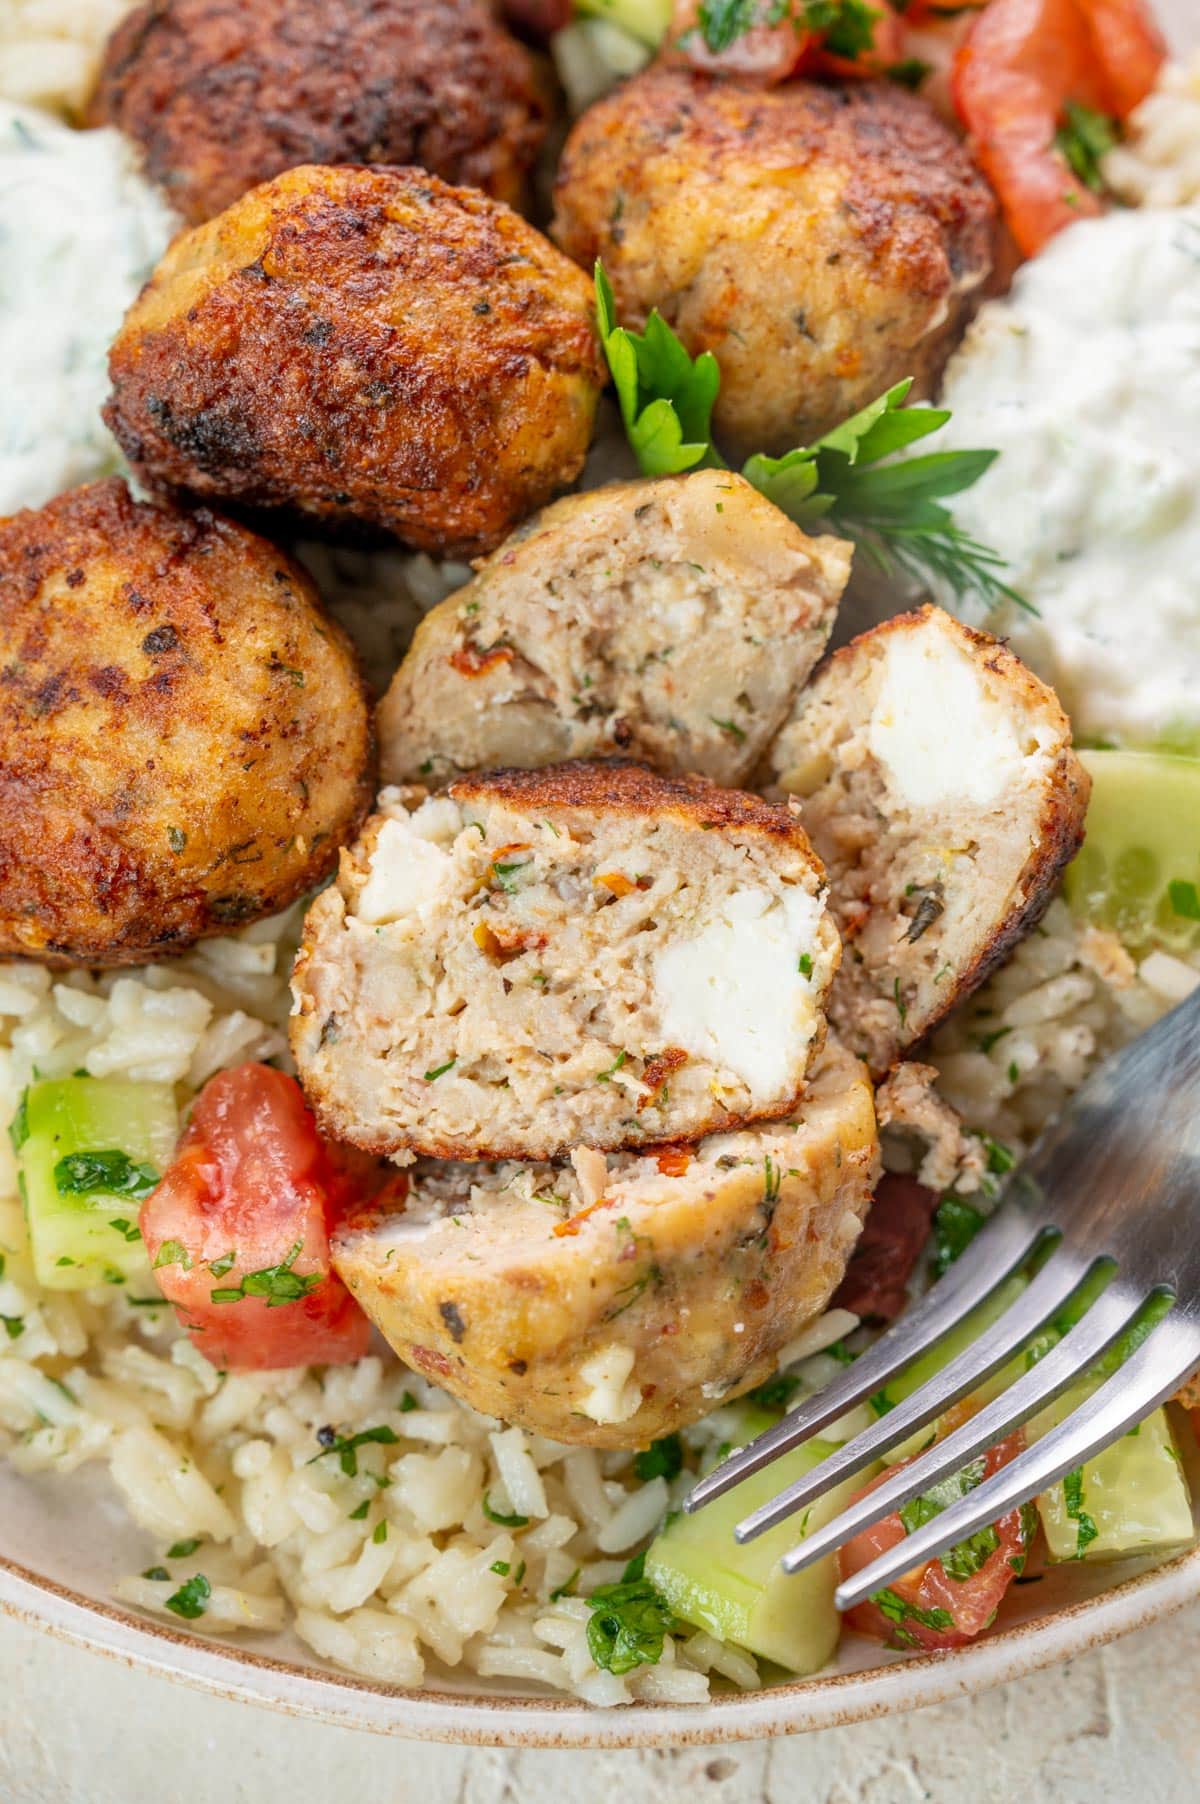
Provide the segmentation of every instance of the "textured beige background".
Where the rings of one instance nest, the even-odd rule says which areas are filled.
[[[287,1718],[204,1696],[62,1645],[0,1618],[0,1804],[669,1804],[1044,1804],[1193,1804],[1200,1795],[1200,1606],[1065,1667],[971,1699],[893,1719],[764,1744],[664,1754],[465,1750],[391,1740]]]

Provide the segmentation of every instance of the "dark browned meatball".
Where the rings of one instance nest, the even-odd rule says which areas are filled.
[[[177,238],[124,321],[109,358],[114,391],[104,414],[130,461],[153,487],[296,516],[313,526],[380,530],[439,556],[484,551],[576,477],[586,456],[603,375],[586,276],[518,215],[474,190],[451,188],[419,169],[305,168],[290,171],[251,191],[219,217]]]
[[[147,172],[191,224],[211,218],[257,184],[299,164],[415,164],[518,206],[547,128],[548,89],[531,55],[496,22],[484,0],[146,0],[121,23],[109,41],[91,110],[93,121],[118,125],[143,148]]]
[[[269,543],[204,509],[188,516],[133,503],[123,482],[111,478],[0,521],[0,955],[32,955],[46,962],[120,965],[179,951],[194,940],[280,909],[326,876],[365,812],[372,791],[370,718],[352,649],[321,611],[309,578]]]

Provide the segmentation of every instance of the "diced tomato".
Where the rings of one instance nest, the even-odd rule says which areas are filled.
[[[954,100],[978,161],[996,191],[1008,223],[1023,253],[1032,256],[1069,222],[1101,212],[1102,202],[1074,173],[1054,141],[1068,105],[1073,102],[1122,119],[1151,91],[1166,48],[1142,0],[989,0],[957,54],[953,77]]]
[[[1036,1518],[1031,1511],[1014,1510],[992,1528],[944,1556],[908,1571],[887,1590],[847,1613],[847,1625],[895,1647],[936,1649],[960,1646],[972,1640],[991,1624],[1003,1596],[1024,1565]],[[894,1514],[856,1536],[839,1553],[841,1576],[847,1578],[904,1540],[908,1531],[900,1514]],[[1019,1430],[980,1459],[960,1480],[961,1490],[971,1489],[1017,1456],[1025,1443]],[[892,1474],[885,1471],[857,1494],[867,1495]],[[955,1484],[947,1480],[947,1490],[953,1494]]]
[[[329,1252],[330,1227],[361,1193],[364,1175],[353,1162],[335,1161],[321,1139],[295,1080],[267,1066],[250,1063],[215,1075],[199,1094],[171,1166],[142,1205],[139,1224],[158,1282],[201,1351],[219,1368],[261,1369],[352,1361],[367,1352],[368,1320],[332,1270]]]
[[[765,4],[759,7],[760,22],[750,24],[719,49],[711,49],[700,28],[701,0],[675,0],[666,42],[668,57],[704,71],[775,85],[798,73],[845,78],[861,78],[879,74],[902,58],[902,29],[888,0],[863,0],[863,7],[854,7],[854,23],[861,23],[869,12],[873,28],[871,44],[856,51],[853,58],[825,49],[825,32],[809,28],[806,0],[783,0],[778,7]]]

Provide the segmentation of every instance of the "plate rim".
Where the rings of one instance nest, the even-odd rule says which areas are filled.
[[[742,1742],[846,1725],[972,1695],[1105,1644],[1200,1599],[1200,1544],[1163,1563],[1135,1573],[1101,1592],[1000,1631],[965,1648],[904,1658],[852,1672],[792,1679],[751,1692],[722,1694],[703,1704],[634,1704],[605,1710],[570,1698],[512,1693],[481,1695],[388,1686],[356,1675],[309,1668],[260,1651],[217,1642],[88,1597],[0,1554],[0,1612],[82,1649],[206,1693],[337,1726],[401,1738],[480,1746],[592,1749],[662,1748]]]

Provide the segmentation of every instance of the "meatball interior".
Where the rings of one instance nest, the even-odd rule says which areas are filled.
[[[821,435],[903,377],[916,378],[915,394],[928,393],[991,273],[996,210],[991,191],[957,138],[923,101],[889,81],[837,85],[798,80],[771,89],[654,65],[593,106],[573,128],[560,163],[552,235],[586,269],[602,257],[623,323],[640,327],[656,305],[692,353],[714,352],[723,378],[714,416],[721,441],[737,452],[781,452]]]
[[[830,1040],[794,1118],[710,1137],[693,1146],[643,1154],[587,1155],[572,1165],[418,1165],[404,1208],[354,1218],[334,1237],[333,1256],[338,1273],[402,1358],[483,1413],[572,1444],[639,1447],[697,1419],[773,1373],[778,1355],[826,1305],[843,1272],[878,1178],[879,1156],[871,1088],[862,1066]]]
[[[375,530],[444,557],[486,550],[578,474],[586,454],[603,377],[587,279],[511,209],[469,189],[454,189],[419,169],[301,168],[253,190],[216,219],[176,239],[126,318],[109,355],[113,391],[104,415],[127,457],[150,487],[285,513],[315,528]]]
[[[328,1132],[375,1152],[465,1158],[551,1158],[580,1145],[608,1149],[697,1136],[745,1120],[781,1116],[793,1106],[824,1033],[823,999],[840,955],[837,934],[825,912],[823,874],[790,810],[692,778],[661,778],[634,764],[572,764],[462,778],[445,794],[422,801],[391,790],[342,865],[338,884],[315,900],[294,972],[293,1051],[309,1099]]]
[[[257,184],[299,164],[414,164],[518,206],[548,125],[547,93],[530,54],[505,31],[482,0],[232,0],[147,0],[124,19],[109,40],[91,109],[92,121],[118,126],[143,149],[146,171],[190,224],[210,219]]]
[[[266,541],[204,509],[186,516],[133,502],[123,482],[111,478],[0,522],[0,953],[32,955],[48,963],[125,964],[159,956],[283,907],[324,878],[364,815],[371,793],[372,746],[368,706],[349,642],[322,613],[307,575]]]
[[[465,770],[517,763],[524,768],[620,751],[665,771],[695,771],[728,785],[747,780],[825,646],[849,572],[850,547],[830,536],[810,538],[739,476],[709,469],[678,478],[611,486],[558,501],[505,542],[471,583],[427,614],[379,709],[383,778],[393,783],[442,781]]]
[[[980,983],[1043,914],[1082,838],[1091,781],[1072,748],[1070,724],[1055,695],[1001,643],[931,606],[895,617],[836,652],[803,695],[769,755],[770,776],[779,789],[801,798],[802,818],[829,872],[832,906],[849,950],[831,989],[830,1018],[845,1041],[881,1074]]]

